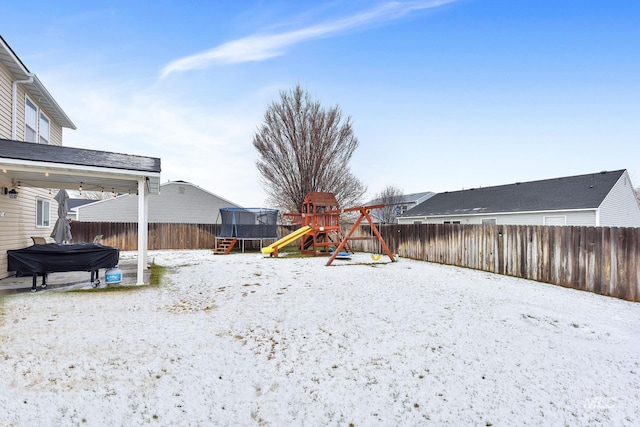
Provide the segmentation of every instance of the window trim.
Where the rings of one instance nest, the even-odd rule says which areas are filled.
[[[40,110],[39,113],[38,118],[39,116],[38,125],[39,129],[38,134],[38,142],[42,144],[50,144],[51,136],[51,121],[48,116],[43,112],[45,111]],[[43,139],[42,131],[42,127],[41,125],[43,120],[46,121],[47,125],[47,130],[48,130],[46,138],[44,138]],[[44,139],[44,143],[42,140]]]
[[[36,228],[51,228],[51,200],[41,197],[36,197],[36,214],[35,216]]]
[[[40,110],[37,104],[27,95],[25,95],[24,112],[24,133],[23,138],[25,142],[30,142],[39,143],[39,133],[38,129],[39,121],[39,116]],[[28,111],[27,109],[33,107],[35,110],[35,129],[28,123]],[[35,140],[31,141],[27,139],[27,128],[33,131],[35,135]]]
[[[555,226],[553,225],[560,226],[566,226],[567,224],[567,215],[544,215],[543,218],[543,225],[548,226]],[[553,221],[560,218],[563,223],[561,224],[549,224],[549,222],[555,222]]]

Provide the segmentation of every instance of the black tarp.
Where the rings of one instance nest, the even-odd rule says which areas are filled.
[[[8,261],[8,271],[14,271],[18,275],[30,275],[42,273],[81,271],[93,271],[103,268],[113,268],[119,263],[119,248],[90,243],[72,244],[54,244],[36,245],[21,249],[7,251]]]

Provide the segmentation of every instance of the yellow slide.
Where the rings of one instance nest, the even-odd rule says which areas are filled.
[[[301,237],[312,230],[312,228],[308,226],[305,226],[298,229],[266,247],[262,248],[262,254],[272,254],[275,249],[282,247]]]

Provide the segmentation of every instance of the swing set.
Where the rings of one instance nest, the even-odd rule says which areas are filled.
[[[336,259],[349,259],[354,252],[349,244],[349,240],[370,240],[377,239],[379,245],[389,257],[392,262],[396,261],[381,235],[370,215],[371,210],[386,206],[383,204],[339,209],[334,193],[322,192],[309,192],[304,199],[300,213],[285,213],[284,216],[293,218],[293,222],[300,225],[301,227],[268,246],[261,249],[263,253],[277,258],[279,248],[300,239],[300,250],[302,254],[321,255],[330,255],[327,267]],[[340,223],[340,215],[347,212],[359,212],[360,216],[354,224],[346,236],[342,234]],[[365,237],[352,236],[365,218],[371,227],[372,235]],[[376,261],[380,260],[381,254],[372,254],[372,259]]]
[[[330,266],[335,259],[339,257],[343,248],[348,245],[348,240],[362,240],[377,239],[380,246],[384,251],[392,262],[396,261],[393,255],[386,244],[370,215],[370,210],[384,207],[384,204],[377,205],[363,206],[344,209],[338,212],[358,212],[361,214],[350,230],[340,242],[337,248],[333,252],[325,266]],[[354,237],[353,234],[358,228],[363,219],[366,219],[370,225],[373,236],[361,237]],[[372,255],[372,259],[379,260],[382,254]]]

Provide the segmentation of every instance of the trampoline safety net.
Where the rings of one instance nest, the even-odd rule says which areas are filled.
[[[240,239],[266,239],[277,238],[277,224],[278,210],[266,208],[220,208],[221,224],[220,235],[216,237],[225,238],[234,237]]]

